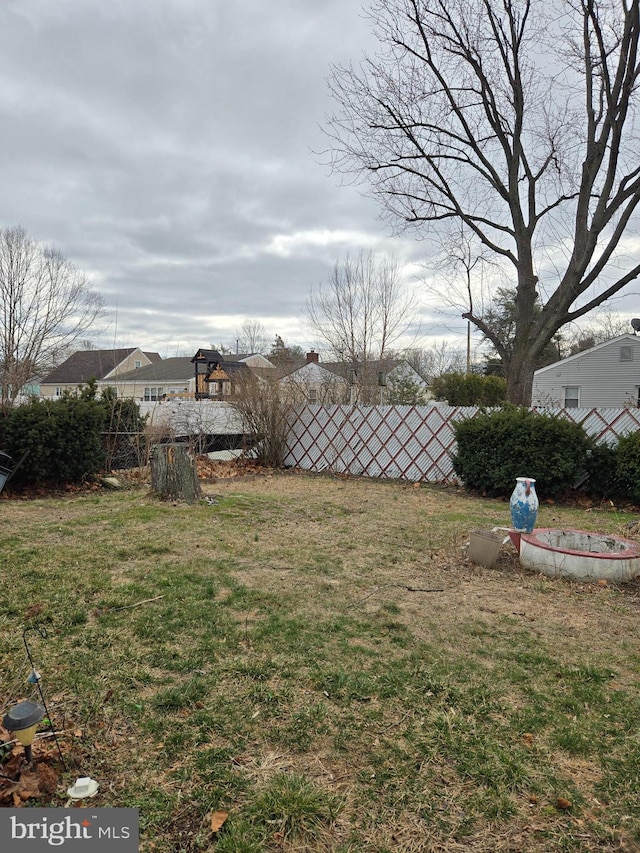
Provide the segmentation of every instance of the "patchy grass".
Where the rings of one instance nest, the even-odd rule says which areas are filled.
[[[398,851],[588,851],[640,849],[639,626],[637,588],[573,583],[525,573],[508,545],[493,571],[469,563],[464,547],[471,529],[510,523],[507,503],[470,497],[461,492],[372,481],[283,475],[217,482],[206,489],[218,502],[191,506],[159,503],[144,490],[0,503],[0,640],[2,644],[0,712],[29,694],[22,630],[44,624],[49,638],[30,640],[69,769],[46,803],[63,806],[66,789],[78,775],[91,775],[101,783],[94,805],[139,807],[142,830],[141,850],[158,853],[294,851],[390,853]],[[538,524],[626,534],[636,516],[622,511],[542,506]],[[221,830],[212,836],[208,815],[221,810],[230,814]],[[37,740],[33,753],[56,758],[45,738]]]

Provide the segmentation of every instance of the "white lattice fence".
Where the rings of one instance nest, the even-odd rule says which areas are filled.
[[[457,482],[450,457],[456,446],[453,423],[472,417],[480,410],[476,407],[415,406],[390,406],[368,407],[335,406],[325,407],[307,406],[300,409],[289,436],[285,464],[317,472],[328,471],[353,475],[432,482]],[[557,409],[552,412],[582,424],[587,433],[599,441],[615,441],[618,437],[640,429],[640,409]]]

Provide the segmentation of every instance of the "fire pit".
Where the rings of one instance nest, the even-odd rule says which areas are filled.
[[[568,529],[568,530],[544,528],[520,536],[520,560],[523,566],[551,576],[565,576],[583,579],[604,579],[617,582],[628,581],[640,576],[640,543],[620,538],[615,536]]]

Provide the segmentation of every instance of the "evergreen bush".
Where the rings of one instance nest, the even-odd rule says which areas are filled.
[[[446,373],[433,379],[431,389],[435,399],[446,401],[452,406],[470,406],[474,405],[489,406],[499,405],[506,399],[506,380],[502,377],[477,374],[467,374],[455,373]]]
[[[467,488],[496,496],[500,495],[509,496],[513,490],[516,476],[527,476],[536,480],[538,495],[554,496],[573,486],[586,467],[590,442],[582,427],[570,421],[544,413],[533,412],[528,409],[506,405],[500,409],[481,413],[474,417],[456,424],[454,428],[457,441],[457,450],[453,457],[454,470]]]
[[[105,421],[105,409],[97,400],[81,397],[65,397],[55,401],[41,401],[17,407],[10,412],[3,425],[3,449],[15,459],[20,458],[25,451],[30,451],[12,482],[17,483],[44,483],[81,482],[94,476],[101,471],[104,464],[104,451],[102,432]]]
[[[588,474],[588,479],[585,487],[589,494],[600,499],[619,495],[622,491],[617,469],[618,465],[618,446],[605,443],[596,444],[593,440],[587,455],[586,470]]]
[[[616,480],[619,493],[628,498],[636,504],[640,504],[640,431],[620,438],[616,450]]]

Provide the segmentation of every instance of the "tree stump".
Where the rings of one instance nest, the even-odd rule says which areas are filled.
[[[181,500],[189,503],[193,503],[200,499],[202,494],[196,468],[195,460],[189,456],[187,446],[179,443],[159,444],[154,446],[150,457],[152,489],[159,497],[165,500]]]

